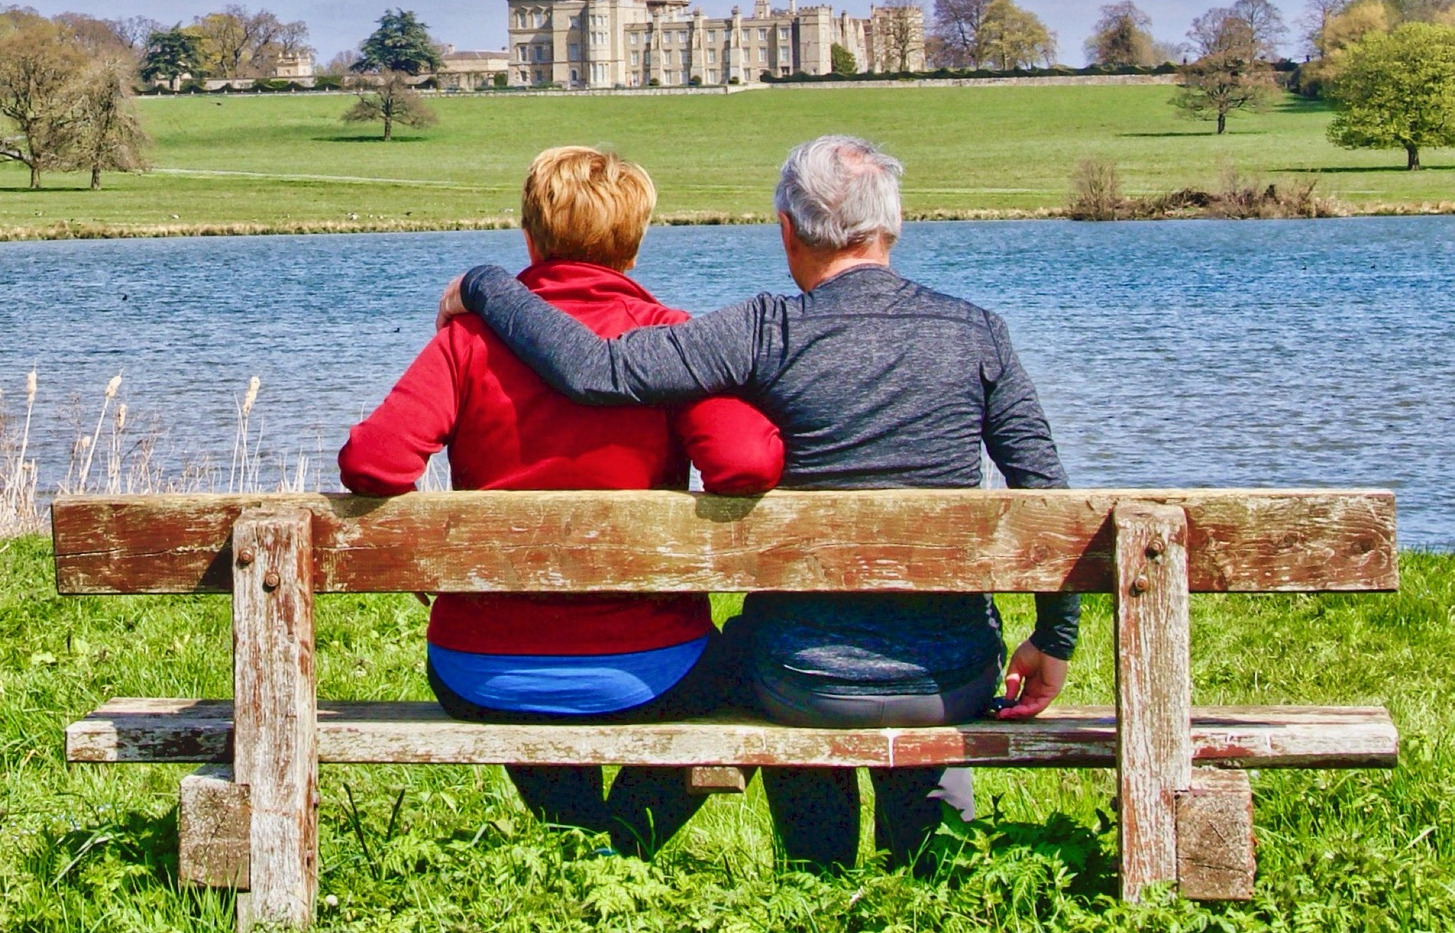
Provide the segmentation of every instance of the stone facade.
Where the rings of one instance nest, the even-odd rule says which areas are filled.
[[[785,9],[770,9],[769,0],[756,0],[751,16],[736,6],[729,18],[708,18],[699,10],[688,11],[688,0],[509,0],[509,84],[516,87],[543,86],[590,88],[749,84],[759,82],[764,73],[782,78],[798,72],[819,76],[832,71],[831,48],[837,43],[852,53],[860,70],[900,70],[876,67],[880,62],[899,61],[902,56],[895,49],[875,48],[876,33],[882,47],[890,33],[881,10],[872,10],[869,20],[834,14],[827,4],[799,8],[795,0]],[[911,69],[923,67],[923,12],[917,7],[892,8],[908,25],[894,30],[895,36],[917,36],[916,57],[911,53]]]

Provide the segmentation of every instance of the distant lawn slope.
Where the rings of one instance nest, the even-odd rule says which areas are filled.
[[[791,145],[821,133],[846,132],[877,140],[906,163],[906,209],[912,213],[1037,211],[1064,207],[1076,161],[1092,156],[1117,162],[1127,195],[1157,194],[1187,187],[1215,188],[1225,165],[1264,184],[1291,182],[1297,173],[1319,172],[1317,195],[1338,197],[1357,210],[1455,200],[1455,152],[1439,150],[1424,153],[1425,171],[1404,172],[1402,153],[1340,150],[1323,137],[1330,116],[1324,105],[1289,96],[1267,113],[1233,116],[1226,136],[1176,115],[1168,86],[766,90],[727,96],[635,97],[463,97],[432,100],[441,123],[386,144],[371,129],[339,122],[351,99],[342,95],[206,97],[144,100],[139,104],[156,143],[148,175],[106,175],[102,192],[85,191],[86,176],[48,174],[43,192],[29,192],[25,171],[12,164],[0,166],[0,236],[51,224],[147,226],[338,224],[446,226],[512,217],[525,167],[540,149],[561,144],[605,145],[645,165],[658,183],[661,216],[770,214],[776,168]]]

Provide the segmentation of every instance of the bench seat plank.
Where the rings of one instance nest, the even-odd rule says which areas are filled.
[[[1191,591],[1266,591],[1391,590],[1398,587],[1394,494],[1370,490],[897,490],[817,492],[776,491],[757,498],[727,498],[667,491],[587,491],[418,493],[387,499],[315,494],[58,497],[52,508],[57,587],[62,594],[230,592],[233,523],[245,508],[305,509],[313,513],[314,592],[626,592],[815,591],[1108,592],[1113,588],[1111,512],[1124,499],[1176,505],[1186,510]]]
[[[1017,724],[986,721],[946,727],[887,729],[816,729],[781,726],[755,720],[730,718],[632,726],[553,725],[549,727],[471,724],[451,720],[431,702],[319,702],[318,707],[318,759],[328,763],[471,763],[576,764],[900,766],[955,763],[1028,767],[1115,767],[1115,714],[1111,707],[1056,707],[1053,714]],[[1398,748],[1397,731],[1383,707],[1194,707],[1192,721],[1194,759],[1199,765],[1223,767],[1394,767]],[[67,728],[67,759],[76,762],[230,762],[233,706],[228,700],[117,698]]]

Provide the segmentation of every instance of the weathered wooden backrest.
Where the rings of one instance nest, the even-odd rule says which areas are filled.
[[[1393,494],[1362,490],[1068,490],[890,490],[845,492],[774,492],[760,498],[726,498],[670,492],[457,492],[378,499],[331,495],[62,497],[52,507],[58,590],[65,594],[230,592],[233,588],[232,528],[244,510],[308,511],[311,517],[312,585],[314,592],[471,591],[878,591],[1109,592],[1116,588],[1111,514],[1119,503],[1167,504],[1184,510],[1187,523],[1188,581],[1190,591],[1388,590],[1398,588]]]

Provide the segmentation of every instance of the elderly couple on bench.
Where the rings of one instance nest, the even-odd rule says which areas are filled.
[[[655,189],[641,167],[587,147],[552,148],[533,161],[524,184],[521,219],[531,264],[517,275],[484,265],[451,282],[441,300],[436,334],[375,412],[353,430],[339,458],[344,483],[357,494],[394,495],[412,490],[430,455],[447,446],[453,485],[463,489],[683,489],[691,459],[710,493],[751,495],[768,490],[979,486],[982,445],[1013,488],[1063,488],[1068,483],[1031,381],[1014,354],[1005,323],[994,313],[904,279],[891,269],[890,252],[901,231],[900,163],[861,139],[828,135],[795,148],[783,166],[775,197],[787,265],[801,295],[765,294],[696,318],[664,306],[628,276],[655,205]],[[455,718],[493,722],[655,723],[738,708],[790,725],[833,727],[918,726],[1037,715],[1063,687],[1080,620],[1077,596],[1037,596],[1035,633],[1006,660],[999,614],[988,594],[752,594],[720,633],[712,626],[706,597],[441,595],[433,603],[428,631],[428,680],[443,708]],[[623,766],[606,795],[600,767],[507,766],[526,806],[546,820],[609,834],[614,850],[648,857],[692,816],[704,798],[689,793],[682,768]],[[858,847],[859,799],[852,768],[763,767],[762,782],[785,857],[825,869],[853,865]],[[873,768],[876,843],[894,866],[928,867],[924,848],[946,804],[966,819],[975,812],[968,768]]]

